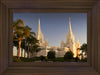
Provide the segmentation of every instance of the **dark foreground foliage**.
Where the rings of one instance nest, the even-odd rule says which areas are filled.
[[[73,53],[70,51],[66,52],[66,54],[64,56],[64,60],[74,59],[73,58]]]
[[[76,61],[74,58],[72,59],[63,60],[65,59],[62,57],[57,58],[53,59],[48,59],[47,57],[43,56],[31,58],[28,58],[20,57],[20,59],[17,58],[19,57],[13,56],[13,62],[31,62],[38,61],[42,61],[49,62],[47,61],[60,62],[76,62]],[[80,62],[87,62],[87,60],[85,59],[81,61],[77,61]]]
[[[60,57],[56,58],[55,56],[55,52],[54,51],[50,51],[50,53],[49,51],[47,56],[42,56],[38,57],[28,58],[20,57],[20,58],[19,60],[17,56],[13,56],[13,62],[31,62],[38,61],[42,61],[49,62],[47,61],[60,62],[87,62],[87,59],[86,58],[81,60],[77,57],[75,58],[73,58],[73,53],[71,51],[67,52],[66,53],[64,56],[65,57]]]
[[[55,51],[49,51],[47,56],[49,60],[50,59],[55,59]]]

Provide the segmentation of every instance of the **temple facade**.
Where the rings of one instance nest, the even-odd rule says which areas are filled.
[[[42,55],[45,56],[47,56],[48,52],[52,50],[56,52],[56,57],[64,57],[65,53],[69,51],[72,51],[74,55],[74,57],[77,57],[78,56],[80,52],[79,47],[80,49],[80,45],[79,40],[75,43],[75,39],[74,35],[72,31],[71,24],[71,18],[69,18],[69,30],[66,36],[66,40],[65,43],[62,39],[60,47],[51,47],[50,48],[49,43],[47,38],[44,42],[44,36],[41,30],[40,23],[40,18],[38,22],[38,27],[36,35],[37,40],[39,40],[39,46],[43,49],[41,51],[37,53],[37,55],[38,57]]]

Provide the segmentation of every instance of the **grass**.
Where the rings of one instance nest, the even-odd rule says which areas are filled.
[[[20,59],[17,58],[19,57],[13,56],[13,61],[16,62],[30,62],[39,61],[40,60],[39,57],[33,58],[28,58],[20,57]]]
[[[19,57],[13,56],[13,62],[28,62],[41,61],[40,58],[41,57],[28,58],[20,57],[19,61],[18,58]],[[62,57],[57,58],[53,59],[47,59],[47,57],[45,57],[44,61],[48,61],[59,62],[75,62],[75,59],[70,59],[64,60],[64,58]],[[82,62],[87,62],[87,59],[83,59],[85,60],[79,61]]]

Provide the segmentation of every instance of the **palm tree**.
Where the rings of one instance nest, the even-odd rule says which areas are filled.
[[[18,59],[20,59],[20,53],[21,45],[21,41],[24,37],[24,24],[23,20],[20,19],[18,20],[15,22],[14,21],[13,27],[13,31],[14,37],[17,37],[13,40],[19,41],[19,48]]]
[[[28,57],[29,59],[30,47],[32,46],[33,40],[33,36],[30,35],[27,39],[26,42],[27,42],[28,50]]]
[[[30,32],[31,30],[32,29],[27,26],[24,26],[24,24],[23,20],[20,19],[18,20],[15,22],[14,21],[13,28],[13,39],[14,37],[13,41],[18,41],[18,45],[17,43],[18,47],[18,50],[19,48],[18,53],[18,59],[20,59],[20,49],[24,49],[25,50],[24,53],[25,51],[28,52],[28,56],[29,58],[29,53],[32,52],[32,48],[33,46],[36,47],[34,45],[38,43],[38,41],[35,37],[35,33],[34,32]],[[24,55],[25,57],[25,52]],[[27,46],[27,50],[26,48]],[[31,47],[31,48],[30,49],[30,47]],[[22,52],[21,51],[21,53],[22,53]]]
[[[28,59],[31,52],[33,55],[34,49],[34,47],[36,46],[33,46],[39,43],[37,39],[35,37],[35,33],[33,32],[32,31],[30,35],[27,39],[28,51]],[[38,45],[37,46],[38,48]]]
[[[36,44],[34,44],[33,47],[33,51],[35,54],[35,58],[36,56],[38,51],[39,52],[41,50],[40,46]]]
[[[29,36],[30,36],[30,32],[31,28],[27,26],[25,26],[24,29],[24,35],[25,41],[24,39],[25,43],[25,47],[24,52],[24,56],[25,58],[25,53],[27,50],[27,45],[26,41]]]
[[[22,48],[21,53],[21,58],[23,54],[23,50],[25,50],[25,39],[23,39],[21,43],[21,50]]]
[[[34,52],[36,57],[36,53],[42,49],[38,48],[41,47],[37,44],[39,43],[39,39],[38,41],[33,35],[31,45],[32,49],[31,47],[31,51],[32,55]]]

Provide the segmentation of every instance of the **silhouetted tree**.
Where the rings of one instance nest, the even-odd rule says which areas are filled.
[[[71,59],[73,59],[73,53],[70,51],[66,52],[66,54],[64,56],[64,60]]]
[[[55,51],[49,51],[47,56],[49,60],[50,59],[55,59]]]

